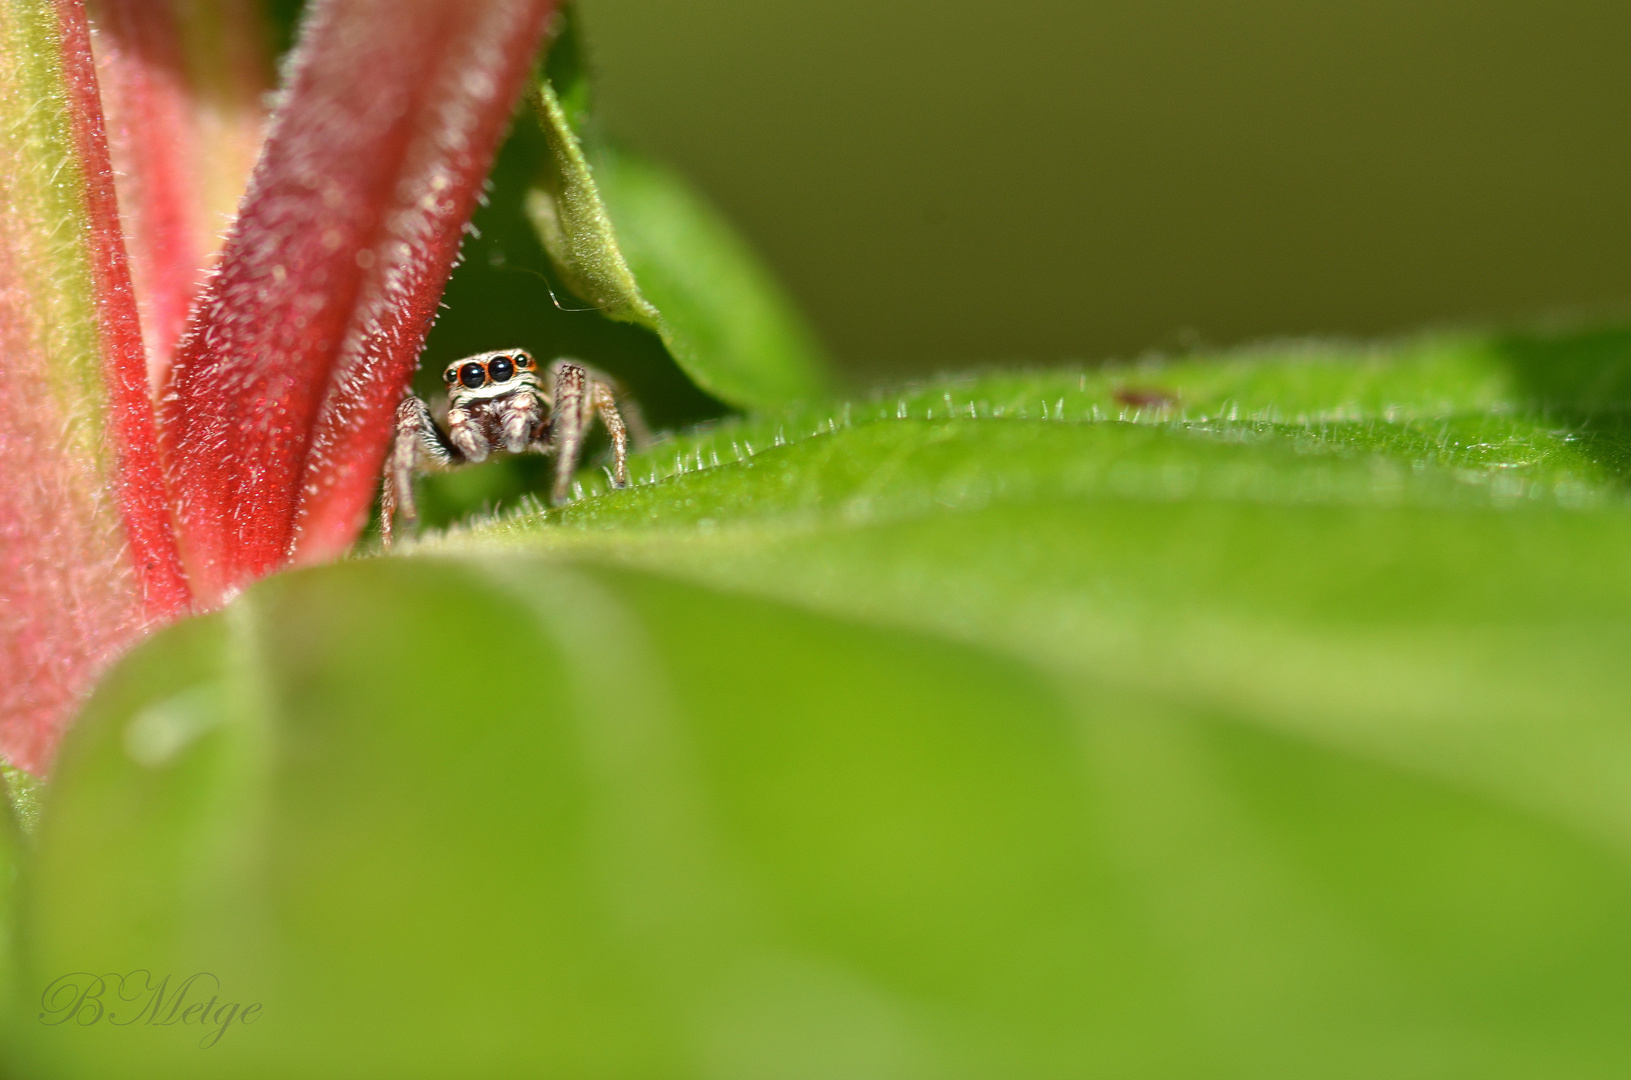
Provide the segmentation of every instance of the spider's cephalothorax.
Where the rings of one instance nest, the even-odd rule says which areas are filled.
[[[397,410],[395,439],[386,463],[382,499],[382,534],[389,547],[397,514],[410,523],[417,518],[413,489],[414,476],[428,469],[453,467],[483,461],[493,451],[550,453],[557,457],[551,501],[564,503],[580,456],[584,434],[597,414],[612,438],[612,484],[618,488],[627,484],[628,432],[610,379],[572,360],[557,360],[544,373],[526,350],[509,349],[475,355],[449,364],[442,375],[449,396],[445,432],[439,427],[426,403],[409,391]]]

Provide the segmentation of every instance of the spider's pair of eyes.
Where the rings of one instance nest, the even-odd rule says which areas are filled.
[[[531,369],[533,361],[525,353],[513,356],[501,355],[489,358],[486,362],[471,361],[457,367],[450,367],[444,373],[444,381],[450,386],[457,382],[470,389],[476,389],[491,383],[504,383],[513,377],[516,372]]]

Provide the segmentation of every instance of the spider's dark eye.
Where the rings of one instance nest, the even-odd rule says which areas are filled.
[[[492,380],[497,383],[502,383],[508,381],[514,373],[514,364],[509,356],[498,356],[488,362],[488,372]]]
[[[518,353],[514,358],[517,368],[521,370],[526,370],[531,368],[533,364],[532,358],[527,353]]]
[[[459,369],[459,380],[466,388],[475,389],[484,385],[486,381],[486,372],[480,363],[472,362],[464,365]]]
[[[458,379],[458,374],[456,368],[450,368],[444,371],[444,382],[450,386]]]

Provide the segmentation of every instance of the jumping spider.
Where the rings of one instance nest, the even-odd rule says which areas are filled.
[[[418,519],[412,483],[420,472],[480,463],[493,451],[551,453],[556,459],[551,497],[554,504],[565,502],[580,456],[584,435],[597,413],[612,439],[612,486],[626,487],[629,428],[619,410],[613,383],[606,377],[572,360],[558,360],[547,368],[547,390],[534,358],[524,350],[508,349],[479,354],[449,363],[442,376],[448,391],[447,432],[441,430],[426,403],[409,390],[397,409],[395,438],[385,466],[382,499],[382,536],[385,547],[391,546],[395,516],[399,513],[409,525]],[[630,410],[637,436],[643,432],[637,413]]]

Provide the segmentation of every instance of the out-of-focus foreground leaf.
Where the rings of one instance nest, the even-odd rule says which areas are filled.
[[[641,459],[643,486],[468,529],[398,558],[354,562],[263,582],[220,614],[169,629],[114,673],[66,743],[23,884],[27,1000],[14,1010],[35,1076],[586,1075],[1609,1077],[1631,1064],[1631,721],[1631,582],[1626,430],[1631,334],[1564,339],[1442,339],[1371,351],[1311,349],[1102,371],[991,375],[828,409],[744,420],[680,439]],[[137,970],[218,978],[221,1002],[265,1005],[202,1052],[210,1026],[41,1023],[41,992],[59,975]]]
[[[819,397],[827,385],[825,362],[815,338],[777,282],[730,225],[674,173],[613,144],[598,133],[590,119],[588,78],[582,61],[576,19],[567,5],[532,102],[548,146],[526,208],[556,268],[573,292],[611,318],[644,326],[658,333],[675,361],[698,386],[720,400],[742,408],[772,408]]]

